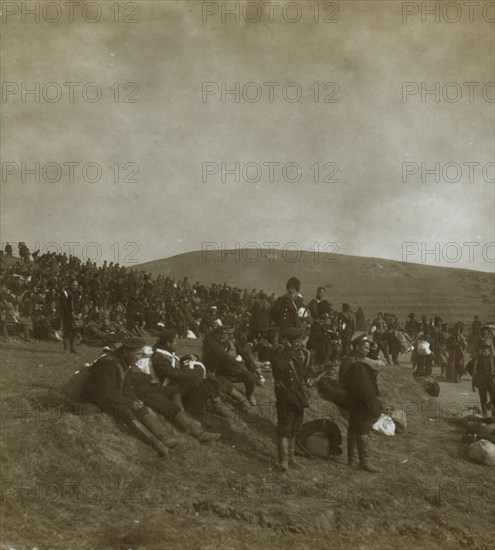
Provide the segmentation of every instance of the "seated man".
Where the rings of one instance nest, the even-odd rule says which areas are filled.
[[[192,414],[198,416],[204,413],[207,404],[211,404],[215,413],[221,411],[219,383],[215,376],[206,373],[205,366],[195,360],[194,356],[186,356],[181,359],[175,353],[177,332],[173,329],[165,329],[153,348],[151,363],[153,382],[158,383],[163,387],[173,386],[177,389],[175,401]]]
[[[208,372],[214,373],[220,384],[220,388],[223,393],[227,394],[239,404],[243,410],[250,412],[250,406],[255,401],[252,399],[256,385],[256,375],[249,371],[241,357],[237,355],[235,348],[230,344],[229,331],[224,327],[219,327],[205,337],[203,351],[203,362]],[[234,386],[234,383],[243,383],[245,387],[246,397]]]
[[[205,431],[200,423],[192,418],[184,411],[180,397],[180,386],[172,384],[164,385],[160,384],[153,365],[153,359],[145,358],[137,362],[136,366],[131,368],[131,382],[136,395],[148,406],[156,412],[162,415],[170,421],[203,443],[219,440],[221,434],[217,433],[210,433]],[[154,357],[157,353],[155,348]]]
[[[114,415],[115,420],[122,423],[137,437],[153,447],[162,456],[169,454],[164,433],[157,429],[156,422],[143,402],[137,396],[132,385],[131,368],[142,356],[145,341],[138,338],[129,338],[124,341],[121,347],[98,358],[90,367],[89,377],[85,389],[85,401],[98,405],[104,412]]]

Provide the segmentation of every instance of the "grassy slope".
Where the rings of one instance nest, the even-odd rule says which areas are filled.
[[[328,462],[302,459],[306,469],[284,480],[273,468],[275,458],[272,384],[260,389],[258,400],[264,418],[251,424],[240,419],[234,432],[217,420],[216,425],[224,435],[215,446],[203,446],[179,433],[182,446],[163,461],[142,443],[122,434],[106,416],[71,415],[58,388],[80,364],[97,356],[97,349],[81,348],[83,355],[77,358],[60,353],[60,345],[45,343],[13,344],[2,345],[1,441],[2,505],[0,546],[10,544],[15,548],[91,549],[152,550],[175,548],[365,548],[370,549],[421,548],[490,548],[495,534],[494,521],[493,470],[467,461],[466,449],[457,442],[461,432],[434,413],[435,399],[428,400],[412,378],[408,367],[384,368],[379,375],[383,402],[406,403],[410,411],[408,431],[392,438],[373,436],[373,455],[385,472],[379,476],[351,470],[345,465],[345,455]],[[327,416],[344,428],[346,424],[333,405],[315,397],[305,419]],[[198,341],[181,342],[182,351],[198,349]]]
[[[303,252],[298,262],[289,263],[280,252],[269,255],[266,251],[258,263],[245,261],[243,255],[237,263],[234,256],[209,255],[205,257],[198,251],[141,264],[139,268],[180,278],[188,276],[190,280],[208,283],[225,281],[235,286],[251,289],[255,280],[257,286],[269,292],[281,293],[289,276],[298,276],[302,282],[301,291],[308,300],[312,297],[317,286],[326,286],[328,299],[338,307],[343,301],[349,302],[356,309],[361,306],[369,318],[381,310],[395,312],[403,322],[409,312],[431,316],[438,314],[448,321],[460,320],[471,323],[474,314],[479,314],[483,320],[493,320],[495,316],[495,277],[491,273],[370,258],[339,255],[334,257],[335,263],[327,263],[324,253],[315,258],[314,252]]]

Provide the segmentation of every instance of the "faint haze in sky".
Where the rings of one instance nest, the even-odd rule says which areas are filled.
[[[431,23],[412,17],[403,23],[401,2],[339,2],[338,24],[314,23],[308,11],[297,24],[278,18],[274,21],[222,23],[219,16],[203,23],[201,2],[147,2],[139,2],[139,23],[115,24],[109,16],[92,25],[78,17],[73,23],[24,23],[13,17],[1,26],[2,83],[97,82],[104,91],[101,100],[91,104],[76,93],[73,104],[64,97],[56,102],[20,100],[20,93],[5,97],[2,104],[2,162],[31,167],[36,163],[97,163],[104,170],[100,182],[86,182],[76,169],[74,182],[32,181],[20,182],[17,174],[2,182],[2,241],[100,243],[104,259],[113,260],[112,243],[137,243],[140,262],[200,249],[204,242],[224,243],[230,249],[237,243],[294,242],[304,249],[334,241],[342,254],[403,259],[403,243],[424,243],[427,249],[457,242],[464,252],[455,264],[440,256],[438,264],[492,271],[493,247],[482,254],[483,245],[494,241],[494,183],[485,180],[481,169],[494,159],[494,104],[481,96],[484,84],[494,81],[494,25],[484,20]],[[231,169],[235,164],[294,163],[303,168],[300,182],[285,182],[278,167],[275,182],[267,181],[268,168],[258,182],[234,181],[232,175],[222,184],[220,171],[203,181],[204,163],[222,164]],[[268,102],[266,85],[258,102],[202,95],[204,81],[233,88],[235,84],[279,82],[274,102]],[[420,100],[420,93],[402,97],[404,83],[459,83],[464,94],[459,102]],[[421,182],[421,172],[403,180],[404,162],[420,168],[422,161],[430,168],[453,163],[464,167],[460,182]],[[137,83],[136,103],[114,102],[113,83]],[[338,83],[335,103],[315,101],[313,83]],[[290,81],[302,88],[302,99],[291,104],[279,92]],[[338,166],[337,182],[324,183],[326,162]],[[128,162],[139,167],[134,183],[121,181],[129,172]],[[468,100],[466,82],[478,83],[472,103]],[[471,262],[464,242],[479,243]],[[477,163],[471,183],[465,163]],[[113,182],[115,164],[119,163],[119,183]],[[320,167],[319,182],[314,183],[315,163]],[[484,175],[494,179],[493,166]],[[422,262],[420,253],[408,261]],[[437,263],[430,253],[425,263]]]

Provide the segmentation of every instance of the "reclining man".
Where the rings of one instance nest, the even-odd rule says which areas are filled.
[[[175,404],[179,406],[182,411],[186,410],[191,414],[198,416],[204,413],[207,405],[211,405],[213,412],[221,413],[222,409],[220,399],[220,384],[214,375],[206,372],[204,366],[195,360],[195,356],[187,356],[180,358],[176,355],[175,350],[177,334],[174,329],[165,329],[153,348],[153,354],[151,362],[153,383],[159,383],[163,392],[168,392]],[[213,435],[205,432],[200,437],[206,440],[213,440],[219,437],[209,437]],[[176,422],[183,422],[183,414],[175,417]]]
[[[229,396],[240,405],[241,409],[245,412],[252,412],[251,405],[255,405],[254,394],[256,383],[256,374],[248,370],[244,362],[230,342],[231,330],[225,327],[219,327],[205,337],[203,349],[203,362],[207,371],[214,374],[220,383],[220,390]],[[246,397],[235,387],[233,383],[243,383],[245,388]]]
[[[157,423],[151,412],[137,396],[134,390],[131,373],[131,369],[142,356],[145,341],[139,338],[129,338],[124,340],[121,347],[98,358],[91,366],[88,380],[85,389],[85,401],[96,404],[105,412],[113,416],[117,422],[121,422],[137,437],[155,449],[161,457],[168,455],[167,439],[161,430],[157,429]]]
[[[202,371],[193,370],[180,368],[180,365],[173,367],[170,362],[178,358],[175,354],[167,352],[155,345],[152,359],[139,361],[131,370],[131,382],[137,396],[149,407],[189,434],[197,439],[202,443],[218,440],[222,434],[206,432],[198,421],[189,416],[184,409],[181,398],[181,392],[193,388],[202,382]],[[175,340],[175,332],[170,330],[157,342]]]

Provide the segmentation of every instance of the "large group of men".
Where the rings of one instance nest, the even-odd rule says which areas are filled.
[[[378,313],[373,321],[369,321],[360,307],[355,313],[347,302],[337,312],[325,297],[325,287],[318,287],[315,298],[306,305],[300,292],[301,283],[295,276],[288,279],[284,293],[278,298],[255,289],[249,291],[223,284],[204,285],[148,273],[105,262],[102,266],[63,254],[49,253],[35,256],[31,262],[23,249],[22,261],[2,265],[0,280],[0,306],[2,339],[17,333],[25,338],[61,340],[66,353],[78,354],[77,345],[105,346],[103,354],[88,368],[84,388],[84,400],[93,403],[125,424],[131,432],[151,445],[164,457],[176,443],[167,427],[169,422],[204,443],[218,440],[222,434],[209,431],[202,421],[206,410],[228,421],[232,421],[224,401],[234,403],[246,414],[257,415],[255,389],[263,382],[263,372],[270,372],[273,380],[277,417],[278,466],[283,473],[299,466],[296,456],[296,442],[310,398],[309,389],[322,372],[337,372],[340,386],[346,393],[349,424],[347,438],[348,463],[356,465],[356,449],[361,468],[374,473],[379,470],[370,462],[369,433],[381,410],[377,381],[378,367],[384,363],[398,365],[400,354],[412,349],[411,360],[415,377],[430,376],[434,365],[449,379],[458,383],[467,369],[479,391],[483,414],[488,414],[489,403],[495,403],[494,339],[492,330],[476,317],[467,336],[461,323],[447,324],[438,317],[432,320],[423,315],[418,322],[412,312],[402,328],[396,315]],[[201,355],[177,356],[177,338],[203,338]],[[147,339],[155,337],[154,345],[148,348]]]

